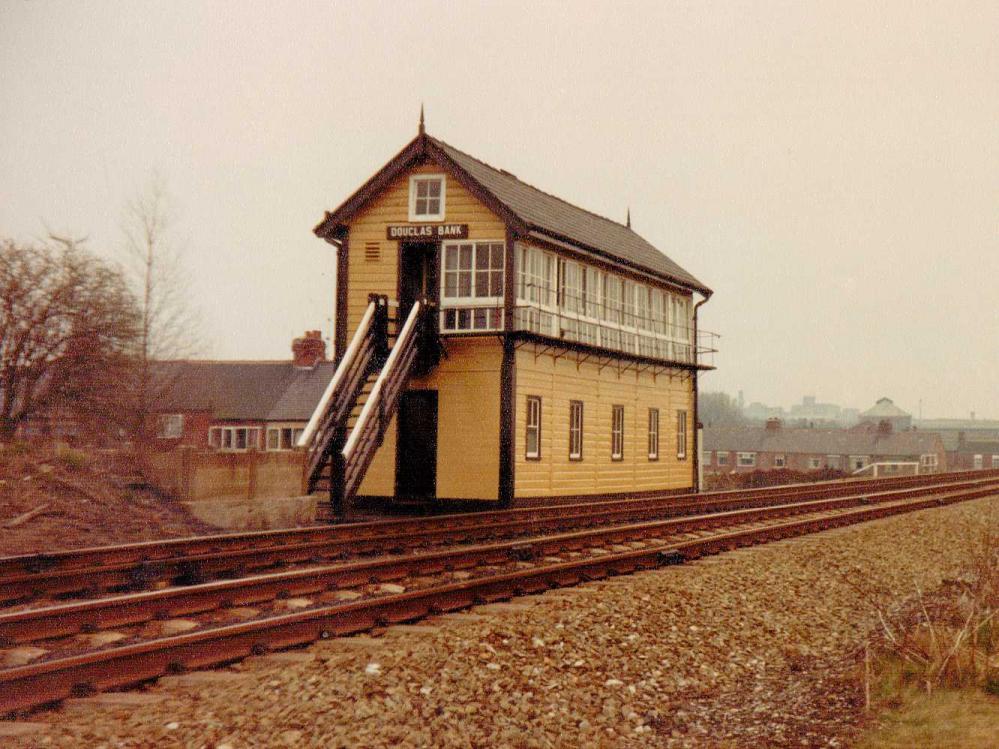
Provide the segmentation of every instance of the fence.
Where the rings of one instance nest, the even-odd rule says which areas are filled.
[[[303,483],[305,453],[300,451],[274,451],[218,452],[198,451],[194,448],[182,447],[172,451],[155,453],[147,457],[150,478],[158,487],[180,501],[191,502],[204,500],[284,498],[307,494]]]

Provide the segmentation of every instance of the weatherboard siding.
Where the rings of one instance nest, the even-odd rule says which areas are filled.
[[[537,355],[527,346],[518,352],[516,361],[515,496],[525,498],[550,496],[634,492],[687,488],[693,485],[693,392],[689,373],[676,370],[654,376],[647,372],[623,371],[619,374],[613,364],[602,369],[588,361],[577,365],[573,354],[556,360],[549,354]],[[526,400],[529,395],[542,398],[541,457],[537,460],[526,458]],[[578,461],[569,459],[569,400],[583,401],[583,458]],[[623,459],[611,459],[611,426],[613,405],[623,405],[625,418]],[[659,408],[659,459],[651,461],[648,456],[648,408]],[[678,410],[688,411],[687,458],[677,460],[676,437],[676,414]]]
[[[409,196],[409,177],[413,174],[437,174],[443,171],[437,164],[424,164],[403,173],[351,220],[349,226],[349,253],[347,295],[348,342],[353,334],[367,306],[369,294],[387,294],[392,300],[397,298],[399,241],[386,239],[387,226],[408,224]],[[505,240],[505,225],[499,218],[483,205],[453,177],[446,175],[444,220],[427,223],[468,224],[468,239],[473,240]],[[366,248],[378,248],[378,260],[367,259]]]

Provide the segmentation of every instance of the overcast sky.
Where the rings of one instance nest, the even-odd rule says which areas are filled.
[[[524,3],[66,2],[0,0],[0,235],[24,239],[45,234],[44,226],[89,237],[92,248],[113,257],[119,252],[122,206],[158,169],[169,185],[209,355],[221,358],[285,358],[293,336],[313,327],[330,334],[334,292],[332,248],[311,235],[311,228],[415,135],[421,100],[431,134],[587,209],[622,221],[630,205],[634,229],[716,291],[702,311],[702,326],[722,334],[717,371],[703,377],[701,386],[785,406],[805,395],[864,408],[883,395],[924,416],[999,416],[999,2]]]

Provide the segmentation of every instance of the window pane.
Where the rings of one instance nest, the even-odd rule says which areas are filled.
[[[235,430],[236,440],[236,449],[246,449],[247,445],[247,431],[244,427],[239,429]]]
[[[458,262],[458,247],[455,245],[448,245],[445,249],[445,270],[453,270],[457,268]]]
[[[489,295],[495,297],[503,296],[503,272],[501,271],[492,271],[490,274],[490,288]]]
[[[472,257],[473,245],[469,244],[460,245],[460,268],[463,270],[468,270],[472,268]]]
[[[458,275],[456,272],[445,272],[445,282],[444,297],[453,297],[457,295]]]
[[[440,202],[439,198],[430,198],[427,202],[427,209],[425,213],[429,215],[435,215],[440,213]]]
[[[276,429],[268,429],[267,434],[267,450],[277,450],[280,446],[280,432]]]
[[[467,297],[471,296],[471,278],[472,274],[471,271],[461,271],[458,275],[458,296]]]
[[[475,268],[478,270],[487,270],[489,266],[489,245],[480,244],[476,246],[475,253]]]
[[[419,180],[416,182],[417,192],[417,197],[424,197],[424,198],[428,196],[429,184],[426,180]]]
[[[490,266],[494,269],[501,269],[503,266],[503,244],[495,243],[491,245],[490,255],[491,253]]]
[[[417,198],[415,205],[415,213],[418,215],[425,215],[427,212],[427,199],[423,198]]]
[[[439,198],[441,193],[441,184],[440,180],[434,179],[436,180],[429,181],[425,183],[429,188],[429,196],[433,198]]]

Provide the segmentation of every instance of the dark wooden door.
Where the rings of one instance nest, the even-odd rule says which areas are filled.
[[[436,497],[438,417],[438,392],[431,390],[416,390],[403,393],[400,402],[398,417],[396,496],[402,499],[427,499]]]
[[[404,243],[401,247],[398,290],[400,324],[404,321],[414,302],[421,298],[427,298],[435,302],[438,294],[437,249],[437,243]]]

